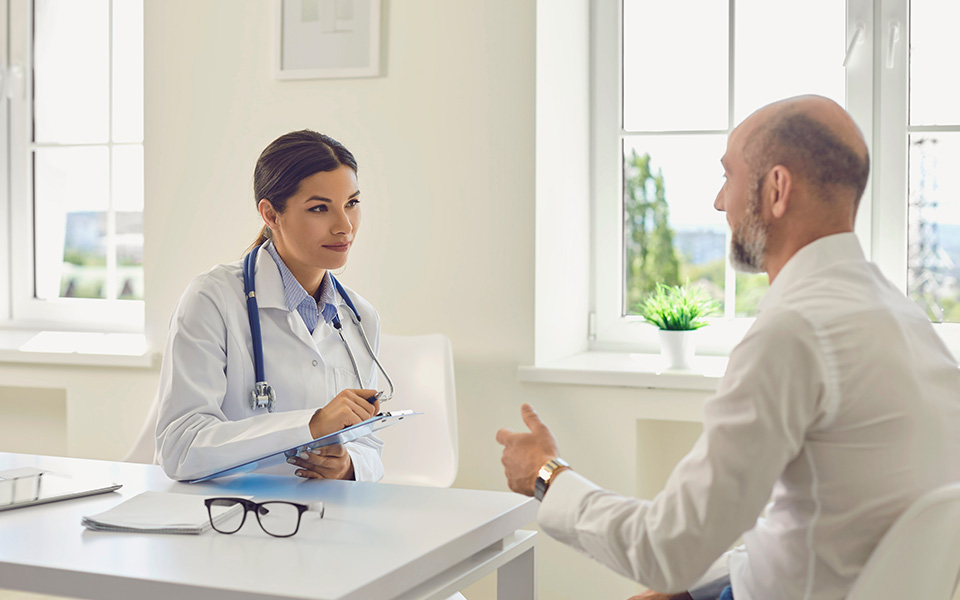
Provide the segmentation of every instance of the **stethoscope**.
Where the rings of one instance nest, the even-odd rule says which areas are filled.
[[[244,259],[243,271],[244,287],[253,346],[256,382],[251,395],[251,405],[254,410],[264,408],[269,412],[273,412],[275,403],[275,392],[265,378],[263,362],[263,352],[258,305],[256,298],[254,277],[256,258],[262,245],[253,248]],[[346,291],[337,279],[330,274],[331,279],[340,297],[350,310],[349,315],[357,327],[367,351],[386,380],[389,388],[389,393],[380,392],[368,399],[371,403],[377,400],[384,402],[392,398],[394,389],[391,379],[379,361],[369,342],[362,325],[359,313]],[[345,348],[360,386],[364,385],[356,359],[345,337],[340,319],[338,314],[332,318],[332,324],[337,331]]]

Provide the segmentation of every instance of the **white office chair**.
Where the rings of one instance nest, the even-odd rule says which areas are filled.
[[[914,502],[894,523],[878,544],[848,595],[846,600],[879,600],[913,598],[922,598],[926,600],[951,600],[960,578],[960,481],[931,491]]]
[[[148,414],[135,442],[122,461],[138,463],[151,464],[155,464],[156,428],[158,416],[158,403],[155,397],[148,412]]]
[[[417,336],[381,335],[379,358],[394,382],[396,389],[394,397],[382,407],[383,411],[413,409],[424,414],[377,432],[384,444],[382,457],[385,471],[383,483],[448,487],[454,482],[458,469],[458,434],[452,346],[449,339],[441,333]],[[381,382],[381,389],[385,387],[385,382]]]
[[[379,357],[396,386],[395,396],[381,410],[413,409],[425,413],[383,430],[377,434],[384,441],[383,460],[386,475],[382,481],[386,483],[449,487],[456,478],[458,467],[458,437],[452,347],[449,338],[440,334],[417,336],[382,335]],[[127,462],[154,463],[158,406],[155,398],[135,443],[123,460]]]

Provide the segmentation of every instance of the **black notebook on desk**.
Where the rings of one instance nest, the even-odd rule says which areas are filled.
[[[303,444],[281,450],[271,454],[220,470],[208,475],[185,481],[185,483],[196,483],[216,478],[245,473],[271,466],[279,465],[285,463],[287,459],[300,453],[321,447],[350,442],[371,434],[379,430],[393,425],[407,418],[422,414],[411,410],[402,410],[383,413],[377,416],[341,430]]]

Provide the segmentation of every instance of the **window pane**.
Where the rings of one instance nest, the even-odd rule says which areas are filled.
[[[133,146],[117,146],[113,148],[113,204],[115,211],[117,266],[117,297],[121,299],[143,299],[143,149],[141,145]]]
[[[672,285],[690,283],[699,285],[722,305],[724,298],[726,223],[722,214],[714,210],[713,203],[723,182],[719,160],[725,149],[726,135],[682,135],[678,136],[632,136],[624,140],[625,314],[636,314],[634,306],[660,282]]]
[[[107,141],[109,122],[109,17],[107,0],[36,0],[34,14],[35,39],[34,44],[34,133],[36,142],[79,143]]]
[[[736,272],[736,284],[735,317],[752,317],[756,315],[759,304],[769,288],[769,278],[766,273],[752,274]]]
[[[34,186],[35,210],[36,292],[39,299],[63,297],[106,297],[106,236],[109,182],[108,152],[105,147],[39,148],[34,153],[35,182]]]
[[[728,103],[728,2],[709,0],[666,2],[660,0],[623,0],[623,127],[629,131],[725,130],[729,127]]]
[[[144,204],[144,170],[143,147],[139,145],[113,146],[113,175],[112,179],[113,205],[117,212],[129,211],[142,212]]]
[[[960,124],[960,90],[956,77],[957,59],[960,55],[960,38],[956,34],[956,26],[960,19],[960,4],[955,0],[912,0],[910,19],[910,123],[914,125],[933,125]]]
[[[909,143],[909,158],[908,277],[909,294],[927,313],[933,321],[960,322],[960,133],[912,133]]]
[[[143,0],[113,0],[113,128],[112,133],[114,142],[142,142],[143,136]]]
[[[845,73],[842,64],[845,54],[845,3],[834,0],[806,0],[802,2],[771,2],[767,0],[736,0],[735,76],[735,121],[739,122],[757,109],[773,101],[802,94],[819,94],[833,99],[841,105],[845,105]]]

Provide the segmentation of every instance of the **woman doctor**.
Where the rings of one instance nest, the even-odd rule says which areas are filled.
[[[265,225],[253,247],[261,246],[256,256],[254,278],[262,338],[264,374],[275,391],[273,411],[255,407],[250,395],[255,385],[253,343],[247,309],[242,261],[218,266],[195,278],[186,289],[172,318],[161,369],[157,434],[157,460],[169,477],[179,480],[198,478],[325,435],[374,416],[379,410],[379,403],[366,400],[376,394],[377,372],[371,355],[365,352],[359,329],[348,313],[350,299],[356,308],[374,352],[379,348],[379,316],[370,304],[347,287],[340,294],[329,271],[343,267],[362,221],[356,163],[352,154],[338,142],[314,131],[304,130],[280,136],[261,153],[254,172],[254,197]],[[275,469],[306,478],[349,479],[376,481],[382,477],[381,442],[372,435],[356,441],[306,452]],[[334,323],[339,323],[357,362],[362,381],[358,377]]]

